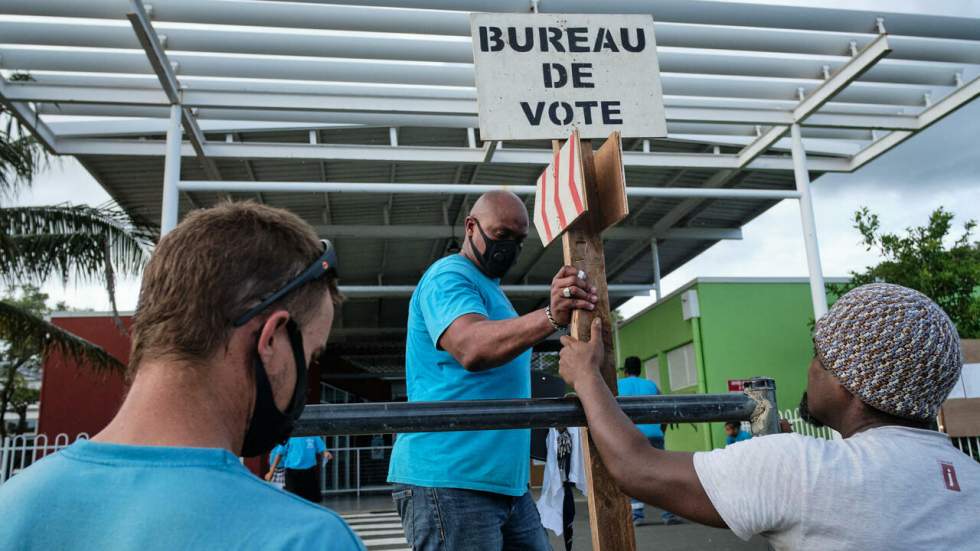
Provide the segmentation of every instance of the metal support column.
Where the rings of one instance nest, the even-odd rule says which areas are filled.
[[[802,144],[801,131],[798,124],[792,124],[791,128],[792,142],[792,155],[796,185],[799,196],[802,230],[807,259],[812,300],[815,320],[820,319],[827,311],[827,301],[824,280],[819,253],[812,199],[810,192],[810,181],[807,166],[806,154]]]
[[[181,163],[181,150],[182,132],[181,128],[182,110],[180,104],[172,104],[166,139],[166,152],[164,170],[163,195],[161,210],[161,236],[165,235],[176,226],[178,220],[179,202],[179,186]]]
[[[656,300],[659,301],[662,295],[661,284],[661,274],[659,254],[657,239],[651,240],[651,247],[653,270],[655,293]]]

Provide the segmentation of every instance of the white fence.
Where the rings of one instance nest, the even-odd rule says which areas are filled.
[[[388,468],[392,446],[364,446],[328,449],[335,458],[322,466],[321,491],[324,495],[343,494],[355,494],[359,497],[362,492],[383,491],[391,488],[387,481]]]
[[[806,422],[800,417],[798,408],[781,411],[781,418],[790,422],[793,432],[804,435],[827,439],[833,439],[832,430],[827,427],[822,427],[818,428]]]
[[[971,437],[952,437],[951,440],[954,446],[980,463],[980,436],[973,436]]]
[[[88,433],[81,433],[73,440],[69,435],[62,433],[50,440],[47,435],[24,434],[5,437],[0,448],[0,483],[4,482],[12,476],[47,455],[63,449],[75,441],[88,438]]]
[[[831,429],[825,427],[817,428],[802,420],[799,415],[798,409],[786,410],[781,413],[782,418],[790,422],[794,432],[805,435],[828,439],[832,439]],[[972,436],[970,437],[951,437],[950,439],[954,447],[958,449],[980,463],[980,436]]]

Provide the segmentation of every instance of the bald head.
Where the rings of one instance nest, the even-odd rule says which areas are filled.
[[[486,193],[479,197],[470,210],[469,216],[478,218],[485,226],[492,217],[504,221],[512,221],[518,224],[522,224],[526,228],[529,222],[526,208],[522,200],[514,193],[503,190],[494,190]]]

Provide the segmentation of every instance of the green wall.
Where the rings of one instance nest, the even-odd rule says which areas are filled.
[[[702,352],[708,377],[707,393],[723,393],[728,391],[728,380],[767,376],[776,379],[777,403],[780,410],[796,407],[806,386],[807,371],[813,352],[810,326],[814,317],[808,283],[701,283],[698,287],[701,310]],[[724,444],[723,423],[714,423],[712,427],[713,445],[718,448]]]
[[[683,320],[681,298],[678,294],[631,320],[619,329],[620,361],[630,356],[636,355],[644,362],[656,355],[659,359],[661,388],[662,393],[670,393],[667,357],[669,351],[694,341],[694,330],[692,322]],[[704,424],[682,424],[668,430],[665,436],[666,448],[673,450],[697,450],[710,448],[709,433]],[[693,394],[699,391],[697,386],[673,392],[677,394]],[[696,356],[699,351],[695,348]]]
[[[780,410],[795,408],[806,385],[806,371],[813,353],[810,328],[813,317],[809,286],[806,282],[699,282],[690,288],[698,291],[700,318],[694,323],[682,319],[681,292],[625,323],[619,330],[620,358],[636,355],[645,361],[654,355],[659,355],[661,390],[671,394],[666,353],[679,346],[694,342],[700,385],[672,393],[724,393],[728,391],[728,380],[767,376],[776,379],[777,403]],[[677,450],[703,450],[724,446],[723,423],[687,425],[667,433],[667,448]]]

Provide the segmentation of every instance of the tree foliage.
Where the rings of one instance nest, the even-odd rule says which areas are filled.
[[[972,240],[972,235],[977,223],[973,220],[966,221],[959,236],[954,236],[953,214],[941,207],[932,212],[926,225],[906,228],[904,233],[886,233],[881,230],[879,218],[865,206],[854,214],[854,226],[862,236],[862,242],[867,250],[876,250],[883,259],[878,265],[866,268],[862,273],[852,272],[852,279],[848,284],[832,286],[835,292],[842,293],[860,285],[875,282],[886,282],[902,285],[919,291],[933,299],[950,317],[955,324],[962,338],[980,338],[980,242]]]
[[[0,104],[0,284],[15,286],[26,283],[38,285],[53,277],[67,283],[71,278],[78,282],[101,281],[108,292],[112,309],[116,313],[115,284],[118,273],[138,275],[149,256],[156,232],[149,225],[132,218],[114,205],[89,206],[64,204],[48,206],[10,207],[3,204],[31,185],[35,175],[47,164],[48,154],[13,115]],[[0,299],[0,339],[37,357],[53,347],[76,363],[100,370],[121,370],[123,366],[99,347],[51,324],[29,306],[12,300]],[[10,80],[30,80],[30,75],[14,74]],[[123,327],[116,314],[117,326]]]

